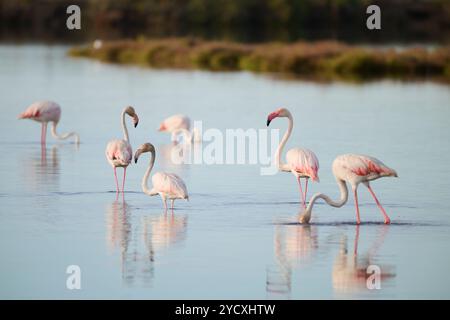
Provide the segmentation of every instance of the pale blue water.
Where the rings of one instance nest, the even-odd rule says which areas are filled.
[[[450,91],[447,85],[432,83],[405,83],[386,81],[365,84],[317,83],[283,80],[245,73],[214,73],[194,71],[167,71],[115,66],[65,57],[65,47],[1,45],[0,50],[0,116],[2,163],[0,170],[0,298],[137,298],[142,299],[175,298],[246,298],[251,299],[280,298],[450,298],[450,204]],[[357,230],[352,198],[344,208],[336,209],[320,203],[315,207],[312,226],[306,227],[295,223],[299,209],[299,192],[292,174],[282,173],[272,176],[260,176],[259,165],[174,165],[168,163],[169,136],[156,131],[161,120],[174,113],[186,113],[194,120],[203,120],[203,128],[265,128],[267,114],[280,106],[288,106],[295,117],[294,133],[287,147],[302,145],[315,151],[321,163],[320,184],[310,184],[310,194],[321,191],[337,198],[338,190],[331,173],[331,163],[336,155],[349,152],[372,154],[397,170],[400,178],[375,181],[373,187],[392,219],[392,226],[381,225],[382,217],[367,191],[361,188],[360,199],[363,224]],[[104,151],[108,139],[121,137],[120,114],[123,107],[132,104],[141,118],[138,128],[129,128],[133,147],[151,141],[157,148],[156,170],[171,170],[183,177],[190,191],[190,202],[178,201],[173,215],[164,213],[159,197],[150,198],[140,191],[140,181],[146,167],[148,157],[129,167],[124,201],[116,198],[112,169],[106,161]],[[56,143],[49,134],[46,152],[39,145],[40,127],[34,122],[16,120],[17,115],[31,103],[43,99],[59,101],[63,109],[59,131],[77,130],[82,142],[79,148],[68,142]],[[380,290],[368,290],[365,285],[365,269],[368,264],[379,265],[383,274]],[[78,265],[81,269],[81,290],[67,290],[67,265]],[[285,119],[275,119],[270,127],[286,129]],[[354,256],[355,242],[359,248]]]

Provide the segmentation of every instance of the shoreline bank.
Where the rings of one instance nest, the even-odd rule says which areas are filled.
[[[349,45],[333,41],[284,43],[249,44],[181,38],[156,40],[128,40],[97,42],[91,44],[75,47],[69,50],[69,55],[75,57],[84,57],[110,63],[137,65],[156,68],[195,69],[215,71],[248,71],[260,73],[277,73],[291,75],[301,78],[314,78],[328,80],[368,80],[386,78],[400,79],[439,78],[450,82],[450,47],[441,47],[431,50],[419,47],[400,50],[371,48]]]

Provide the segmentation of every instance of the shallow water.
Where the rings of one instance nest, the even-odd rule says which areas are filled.
[[[1,45],[0,50],[1,147],[3,156],[0,190],[0,298],[212,298],[260,299],[271,298],[450,298],[449,256],[450,230],[450,91],[448,86],[432,83],[404,83],[387,81],[364,84],[324,84],[283,80],[246,73],[214,73],[195,71],[168,71],[115,66],[65,57],[65,47]],[[398,171],[399,179],[380,179],[371,184],[394,223],[388,226],[382,224],[382,217],[367,191],[360,188],[361,226],[356,227],[353,200],[338,210],[319,202],[315,207],[311,226],[303,226],[296,223],[300,209],[297,185],[291,174],[281,173],[271,176],[260,176],[260,165],[175,165],[168,162],[169,136],[156,131],[162,119],[174,113],[184,113],[196,120],[203,120],[203,128],[265,128],[266,114],[280,106],[288,106],[295,117],[294,133],[287,147],[302,145],[315,151],[321,163],[320,182],[310,184],[309,195],[320,191],[337,198],[338,190],[331,173],[331,162],[337,154],[352,152],[374,155]],[[175,212],[165,214],[159,197],[150,198],[140,191],[140,181],[147,164],[147,155],[127,172],[126,193],[116,198],[113,173],[103,154],[107,140],[121,137],[119,117],[123,107],[130,104],[135,107],[141,119],[138,129],[129,128],[132,146],[151,141],[157,148],[156,170],[170,170],[181,175],[189,188],[190,202],[177,201]],[[67,142],[56,143],[48,133],[48,145],[43,151],[39,145],[40,127],[35,122],[15,119],[32,101],[50,99],[60,102],[63,110],[59,131],[77,130],[82,142],[79,147]],[[367,265],[378,265],[381,270],[381,290],[370,290],[365,286]],[[81,267],[81,290],[68,290],[66,269],[70,264]],[[270,128],[286,129],[286,119],[275,119]]]

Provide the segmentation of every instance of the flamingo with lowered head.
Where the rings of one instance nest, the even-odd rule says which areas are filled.
[[[302,148],[291,148],[286,154],[287,163],[281,163],[281,154],[284,147],[291,134],[293,127],[293,117],[289,110],[284,108],[280,108],[268,115],[267,122],[268,127],[272,120],[278,117],[285,117],[289,119],[288,128],[281,141],[275,153],[275,163],[280,171],[291,172],[296,178],[298,182],[302,200],[303,207],[306,207],[305,203],[306,199],[308,185],[308,181],[310,178],[314,181],[319,182],[318,172],[319,168],[319,162],[315,154],[310,150]],[[304,194],[302,189],[301,178],[306,178]]]
[[[187,142],[197,142],[201,140],[200,135],[196,127],[190,132],[191,120],[186,116],[181,114],[177,114],[166,118],[160,125],[158,131],[171,133],[171,142],[177,142],[177,136],[181,133],[184,137]]]
[[[324,194],[318,193],[312,197],[307,208],[300,217],[300,223],[309,223],[313,206],[316,201],[320,198],[324,200],[328,205],[335,207],[341,207],[348,201],[348,191],[346,181],[350,184],[353,192],[356,210],[356,222],[360,225],[360,217],[357,192],[358,185],[362,183],[367,187],[384,217],[384,223],[389,225],[390,219],[377,198],[370,185],[370,181],[385,177],[398,177],[396,171],[390,168],[376,158],[364,155],[352,154],[339,155],[333,162],[332,169],[341,193],[340,200],[334,201]]]
[[[111,140],[107,145],[105,153],[108,161],[114,169],[114,173],[117,193],[120,192],[117,176],[116,169],[118,167],[123,167],[124,169],[123,179],[122,186],[122,193],[124,190],[125,182],[127,166],[129,165],[132,159],[132,148],[129,141],[129,136],[125,120],[125,115],[129,116],[133,119],[134,127],[138,126],[139,119],[133,107],[129,106],[122,111],[121,116],[121,120],[124,137],[122,140],[118,139]]]
[[[145,143],[138,148],[134,156],[135,163],[137,163],[138,159],[142,153],[151,152],[151,158],[150,163],[142,179],[142,188],[144,193],[150,196],[160,195],[162,199],[165,209],[167,209],[166,199],[171,199],[171,208],[173,209],[175,199],[184,199],[189,200],[189,198],[186,186],[183,180],[177,175],[172,173],[158,172],[152,176],[153,189],[148,189],[148,179],[155,162],[155,147],[150,143]]]
[[[52,122],[51,132],[53,137],[59,140],[64,140],[72,136],[76,137],[75,138],[75,143],[79,144],[79,138],[78,134],[74,132],[70,132],[65,134],[58,134],[56,131],[56,127],[59,122],[61,115],[61,107],[56,102],[50,101],[40,101],[32,104],[23,112],[17,117],[20,119],[30,119],[42,123],[41,136],[41,144],[46,144],[46,138],[47,126],[49,122]]]

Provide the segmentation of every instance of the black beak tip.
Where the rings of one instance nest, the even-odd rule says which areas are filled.
[[[267,123],[267,128],[270,124],[271,120],[268,119],[266,125]]]
[[[136,165],[138,159],[136,158],[134,158],[134,161]]]
[[[135,129],[137,127],[138,123],[137,121],[134,125]]]

